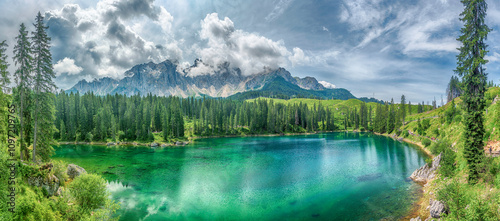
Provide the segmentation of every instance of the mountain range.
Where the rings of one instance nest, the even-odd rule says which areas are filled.
[[[197,59],[192,66],[184,69],[180,68],[178,63],[167,60],[157,64],[152,62],[137,65],[126,71],[124,79],[118,80],[107,77],[91,81],[81,80],[66,92],[82,93],[92,92],[97,95],[115,94],[115,93],[128,95],[143,94],[150,94],[164,96],[170,95],[183,97],[194,96],[227,97],[239,99],[255,98],[260,96],[271,97],[311,97],[325,99],[348,99],[355,98],[348,90],[340,88],[326,88],[313,77],[298,78],[293,76],[284,68],[280,68],[246,76],[241,73],[240,69],[230,67],[229,63],[225,63],[215,68],[202,68],[210,66]],[[209,70],[204,73],[192,74],[200,70]]]

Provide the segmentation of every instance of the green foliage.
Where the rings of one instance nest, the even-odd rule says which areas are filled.
[[[20,26],[19,33],[16,39],[16,44],[14,47],[14,55],[13,59],[15,63],[18,67],[14,74],[17,83],[17,87],[14,91],[14,95],[19,102],[19,109],[18,113],[20,121],[20,125],[19,134],[20,132],[19,141],[21,154],[20,155],[21,161],[24,158],[28,159],[28,152],[26,148],[26,137],[22,137],[25,135],[25,122],[23,122],[28,114],[26,110],[28,102],[27,104],[26,100],[30,93],[29,88],[31,79],[31,75],[33,59],[31,55],[32,53],[31,44],[28,38],[28,30],[27,32],[26,27],[23,22]]]
[[[61,186],[64,186],[65,181],[69,180],[68,179],[68,176],[66,172],[67,166],[68,165],[63,162],[58,160],[53,160],[52,163],[53,164],[52,173],[57,177],[60,182]]]
[[[0,42],[0,86],[1,90],[0,93],[7,93],[7,90],[9,86],[10,82],[8,70],[7,70],[9,65],[7,61],[7,57],[6,50],[8,46],[6,43],[5,39],[4,41]]]
[[[437,155],[440,153],[446,152],[445,151],[445,150],[450,148],[451,145],[446,141],[444,140],[439,140],[439,141],[432,143],[432,144],[429,148],[432,154]],[[421,143],[425,145],[424,142],[424,141],[427,142],[426,140],[428,140],[430,146],[431,141],[428,139],[423,139],[425,140]]]
[[[93,140],[93,136],[91,132],[88,132],[85,137],[85,141],[88,142],[92,142]]]
[[[432,130],[432,131],[435,136],[435,137],[439,137],[440,133],[439,128],[437,128],[437,127]]]
[[[272,79],[267,80],[269,81],[262,89],[243,92],[238,93],[228,97],[233,100],[243,100],[256,98],[261,97],[272,97],[284,99],[289,99],[293,97],[309,98],[326,99],[335,99],[346,100],[355,98],[348,90],[340,88],[319,90],[320,91],[308,90],[304,89],[287,81],[283,77],[277,76]]]
[[[425,137],[422,141],[422,144],[426,147],[430,146],[432,142],[431,141],[430,139],[426,138]]]
[[[441,174],[445,177],[452,177],[455,175],[456,165],[455,167],[456,154],[449,146],[447,143],[445,147],[443,152],[442,153],[442,157],[439,170],[440,174]]]
[[[466,184],[462,183],[458,179],[454,178],[445,184],[442,189],[437,192],[437,199],[445,203],[448,209],[448,213],[447,218],[458,220],[464,219],[465,215],[465,209],[469,201],[469,199],[466,193],[466,188],[467,188]]]
[[[461,0],[464,6],[464,10],[460,15],[460,20],[464,22],[464,26],[461,30],[462,35],[457,39],[463,44],[459,49],[460,53],[457,56],[457,67],[455,71],[458,75],[462,76],[462,83],[464,88],[463,99],[466,111],[464,122],[466,128],[465,133],[465,149],[464,154],[468,162],[469,170],[469,182],[474,183],[478,181],[479,177],[479,166],[484,155],[483,148],[484,144],[483,139],[485,129],[483,123],[483,112],[485,105],[484,95],[486,90],[486,74],[483,66],[488,62],[484,58],[487,52],[485,41],[489,32],[491,31],[485,23],[487,4],[484,0]]]
[[[405,138],[409,136],[409,134],[408,130],[402,130],[402,133],[401,133],[404,138],[405,136]]]
[[[425,161],[428,167],[431,167],[432,166],[432,162],[433,162],[432,158],[426,158]]]
[[[52,210],[48,201],[41,193],[36,193],[30,188],[21,188],[21,191],[16,195],[17,199],[16,200],[16,204],[14,216],[14,220],[49,220],[47,221],[56,220],[61,220],[57,213]]]
[[[452,122],[453,120],[458,111],[456,107],[455,101],[453,100],[451,100],[451,103],[449,108],[445,111],[444,115],[446,120],[445,120],[447,124],[453,123]]]
[[[101,177],[97,175],[93,174],[85,174],[87,173],[81,175],[74,179],[69,188],[71,194],[74,198],[83,211],[91,211],[99,208],[105,205],[108,195],[109,195],[106,189],[106,181]]]

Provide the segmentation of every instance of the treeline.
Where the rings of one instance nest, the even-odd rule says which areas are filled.
[[[365,103],[361,103],[360,107],[349,108],[342,112],[343,118],[343,129],[347,130],[350,128],[361,131],[371,131],[379,133],[390,133],[395,132],[399,133],[398,129],[405,123],[406,116],[413,114],[420,113],[430,110],[435,107],[423,104],[424,102],[417,104],[415,110],[415,105],[412,105],[411,102],[406,103],[406,99],[404,95],[402,95],[400,104],[396,104],[392,98],[390,102],[377,103],[375,109]]]
[[[145,96],[137,95],[128,97],[120,94],[101,96],[97,96],[91,93],[81,95],[72,93],[68,94],[62,91],[56,95],[56,114],[55,125],[59,132],[54,135],[56,139],[64,141],[96,141],[117,140],[130,141],[137,140],[150,142],[154,140],[153,132],[161,132],[165,141],[182,137],[187,134],[191,136],[233,135],[244,133],[252,134],[318,131],[331,131],[336,129],[333,112],[320,105],[310,107],[306,104],[287,105],[265,100],[258,100],[249,102],[227,99],[204,98],[198,99],[193,98],[163,97],[149,94]]]

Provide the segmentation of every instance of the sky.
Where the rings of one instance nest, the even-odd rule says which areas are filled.
[[[439,106],[442,95],[446,100],[445,89],[456,67],[456,57],[460,43],[456,40],[463,25],[458,16],[464,8],[457,0],[415,0],[409,1],[387,0],[314,0],[308,1],[286,0],[255,0],[251,1],[217,0],[212,1],[192,0],[67,0],[48,1],[27,0],[0,0],[0,41],[6,40],[9,45],[8,52],[11,74],[16,70],[12,59],[12,50],[21,23],[25,23],[31,32],[37,11],[44,15],[52,45],[51,49],[56,76],[55,83],[60,89],[68,89],[82,79],[90,80],[105,77],[120,79],[125,77],[124,72],[135,65],[152,61],[158,63],[168,59],[177,61],[180,69],[188,67],[198,58],[208,65],[190,70],[191,75],[206,74],[223,62],[229,62],[231,66],[240,68],[243,74],[248,75],[283,66],[294,76],[302,77],[311,76],[329,85],[347,89],[356,97],[373,97],[385,100],[394,98],[397,103],[403,93],[411,103],[436,100]],[[500,2],[488,1],[486,24],[493,29],[486,40],[489,47],[487,70],[488,79],[500,85]]]

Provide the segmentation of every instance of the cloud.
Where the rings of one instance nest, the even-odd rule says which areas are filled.
[[[324,26],[322,26],[322,30],[328,32],[329,32],[329,29]]]
[[[79,73],[83,70],[83,68],[76,65],[75,66],[75,61],[72,59],[66,57],[63,59],[58,61],[53,67],[57,77],[63,73],[67,73],[69,75],[75,75]]]
[[[213,67],[216,67],[226,62],[230,63],[231,67],[241,69],[242,74],[247,75],[259,73],[269,69],[275,69],[288,63],[287,57],[291,55],[285,46],[283,41],[275,41],[259,35],[235,29],[234,24],[229,18],[219,19],[218,13],[210,13],[201,22],[200,39],[208,41],[206,47],[201,47],[196,49],[196,54],[201,58],[203,62]]]
[[[271,12],[271,13],[266,16],[265,19],[265,20],[269,22],[275,20],[277,17],[281,16],[290,5],[293,1],[294,0],[280,0],[275,6]]]
[[[387,15],[391,8],[385,8],[379,4],[382,1],[378,0],[348,0],[344,2],[341,8],[340,20],[343,22],[348,22],[351,26],[351,30],[362,30],[370,27],[376,25],[380,25]]]
[[[335,85],[330,83],[326,81],[319,81],[317,82],[321,84],[326,88],[333,89],[337,87]]]
[[[410,7],[406,4],[394,3],[387,7],[387,1],[375,0],[355,0],[353,1],[344,1],[339,17],[342,22],[349,24],[352,35],[361,35],[361,40],[355,48],[362,48],[377,40],[382,36],[385,36],[377,42],[386,42],[389,44],[399,43],[403,53],[407,55],[420,57],[425,56],[429,53],[442,52],[455,52],[458,45],[452,31],[458,24],[458,15],[460,12],[459,4],[442,1],[438,4],[425,0],[417,4]]]
[[[166,59],[181,60],[183,56],[180,44],[171,31],[173,18],[163,6],[155,6],[153,1],[128,0],[116,1],[104,0],[98,2],[95,7],[82,8],[76,4],[65,4],[60,10],[52,10],[45,13],[47,24],[49,28],[48,32],[52,39],[52,51],[54,59],[58,61],[71,58],[75,66],[82,68],[88,78],[98,78],[103,77],[122,78],[125,71],[135,65],[152,61],[157,63]],[[79,80],[76,75],[70,73],[55,80],[62,87],[69,87]],[[160,36],[147,40],[141,36]],[[152,27],[149,29],[133,29],[137,27]]]
[[[293,47],[293,55],[289,58],[292,64],[292,66],[301,65],[309,65],[310,63],[310,58],[304,54],[303,50],[299,48],[295,47],[294,49]]]
[[[488,60],[491,64],[492,62],[496,62],[500,61],[500,54],[496,52],[490,52],[489,55],[485,56],[485,60]]]

